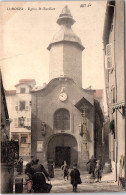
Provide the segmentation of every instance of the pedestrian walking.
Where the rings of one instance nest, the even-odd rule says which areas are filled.
[[[32,160],[28,163],[26,164],[25,173],[26,174],[30,177],[28,178],[32,180],[32,173],[31,166],[35,165],[37,162],[35,156],[32,156]]]
[[[17,163],[17,170],[18,174],[21,174],[23,171],[23,159],[21,157]]]
[[[87,163],[87,165],[88,163],[90,167],[89,168],[89,174],[92,174],[92,177],[95,177],[95,170],[97,162],[95,161],[97,161],[96,158],[94,158],[93,154],[91,158]]]
[[[77,164],[75,164],[74,163],[73,168],[71,172],[70,171],[71,183],[73,187],[73,192],[77,192],[77,185],[82,183],[80,176],[80,173],[78,169],[77,168]]]
[[[49,176],[47,172],[42,164],[39,164],[39,159],[37,163],[37,164],[32,166],[31,168],[32,172],[32,183],[33,181],[32,187],[35,193],[49,193],[51,191],[52,185],[46,182],[46,178],[49,182],[50,180]]]
[[[48,170],[49,176],[50,178],[54,178],[54,164],[52,159],[49,159],[48,162]]]
[[[63,171],[63,176],[65,181],[66,179],[66,177],[68,181],[69,175],[69,167],[66,162],[65,160],[64,163],[62,167],[61,167]]]
[[[101,182],[102,175],[102,171],[103,167],[102,169],[102,164],[100,160],[97,160],[96,168],[95,169],[95,173],[97,180],[97,182]]]

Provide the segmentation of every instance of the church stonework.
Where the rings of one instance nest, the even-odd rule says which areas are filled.
[[[62,11],[57,22],[61,27],[60,31],[53,37],[53,41],[49,44],[48,49],[50,53],[50,81],[44,88],[36,90],[32,90],[32,126],[31,135],[32,144],[31,149],[32,154],[39,158],[41,163],[45,165],[47,164],[49,160],[53,160],[55,167],[61,167],[63,161],[67,161],[67,162],[71,167],[75,162],[82,170],[86,170],[86,163],[94,154],[94,91],[92,90],[89,91],[82,88],[82,52],[84,48],[79,37],[75,35],[71,28],[75,21],[71,15],[70,11],[66,5]],[[85,121],[86,119],[85,127],[84,129],[84,119]],[[87,149],[85,151],[85,144]],[[84,118],[84,113],[85,111],[85,119]],[[82,108],[85,107],[85,110]]]

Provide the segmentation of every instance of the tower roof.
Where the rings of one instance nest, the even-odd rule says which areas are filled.
[[[66,42],[75,43],[82,51],[84,48],[79,37],[75,34],[71,28],[71,24],[72,26],[75,22],[75,20],[74,20],[68,7],[69,6],[65,6],[62,11],[57,21],[57,22],[61,27],[60,31],[57,32],[54,36],[52,41],[49,45],[47,49],[50,50],[52,46],[52,45],[63,42]]]
[[[58,24],[61,25],[65,22],[67,22],[71,25],[72,25],[76,22],[75,21],[72,16],[70,10],[67,5],[63,8],[63,9],[57,21]]]

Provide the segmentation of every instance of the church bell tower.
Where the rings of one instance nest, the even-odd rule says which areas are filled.
[[[60,29],[54,36],[52,41],[49,45],[47,49],[50,51],[50,55],[49,74],[49,79],[52,80],[53,78],[62,77],[68,77],[73,79],[76,84],[78,84],[78,86],[82,87],[82,52],[84,49],[84,48],[79,37],[74,33],[71,27],[75,22],[75,21],[72,16],[70,11],[67,6],[65,6],[62,11],[57,21],[58,25],[60,25]]]

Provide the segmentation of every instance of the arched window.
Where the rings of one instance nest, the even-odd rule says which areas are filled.
[[[59,130],[69,130],[70,128],[70,114],[68,110],[64,109],[59,109],[55,112],[54,117],[54,129]]]

